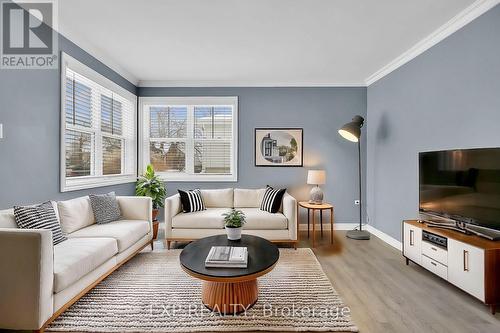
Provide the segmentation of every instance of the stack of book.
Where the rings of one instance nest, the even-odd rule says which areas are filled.
[[[213,246],[210,250],[205,261],[205,267],[230,268],[247,268],[248,260],[248,254],[247,247],[218,246]]]

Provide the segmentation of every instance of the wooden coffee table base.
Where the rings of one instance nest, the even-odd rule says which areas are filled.
[[[256,302],[258,298],[258,284],[256,279],[240,282],[221,282],[203,281],[202,288],[202,300],[204,305],[212,311],[223,314],[235,314],[243,312],[252,307]]]

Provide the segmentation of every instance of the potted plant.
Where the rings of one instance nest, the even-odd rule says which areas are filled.
[[[241,239],[241,233],[242,227],[246,221],[245,220],[245,214],[240,210],[231,209],[231,212],[223,214],[225,227],[227,234],[228,240],[237,240]]]
[[[153,210],[152,214],[153,226],[153,236],[155,240],[157,238],[158,228],[159,223],[157,219],[159,212],[159,208],[164,207],[164,202],[166,195],[166,188],[164,184],[155,173],[154,169],[152,165],[148,165],[144,174],[145,175],[140,176],[136,184],[136,188],[135,193],[138,196],[147,196],[152,198]]]

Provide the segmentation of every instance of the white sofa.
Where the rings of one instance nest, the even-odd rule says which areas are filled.
[[[179,193],[165,199],[165,219],[167,248],[170,248],[171,241],[189,241],[209,236],[225,233],[222,214],[227,212],[234,208],[243,211],[246,216],[246,223],[243,228],[243,233],[259,236],[274,242],[284,242],[291,243],[295,246],[298,241],[297,206],[296,199],[289,194],[285,193],[280,211],[274,214],[259,209],[265,189],[248,189],[230,188],[226,189],[220,189],[200,190],[207,210],[189,213],[183,212]]]
[[[53,203],[60,221],[61,228],[69,239],[53,246],[51,231],[36,229],[18,229],[14,218],[13,209],[0,211],[0,329],[36,330],[41,331],[56,317],[108,275],[146,246],[152,243],[152,203],[150,198],[117,196],[122,214],[122,220],[104,224],[95,224],[89,198],[85,197]]]

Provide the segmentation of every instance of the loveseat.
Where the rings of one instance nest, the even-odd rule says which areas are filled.
[[[152,203],[150,198],[118,196],[117,200],[119,204],[122,216],[121,220],[103,224],[96,224],[90,202],[89,197],[82,197],[66,201],[52,202],[63,232],[69,238],[54,246],[51,230],[31,229],[18,229],[12,209],[0,211],[0,329],[41,330],[61,313],[108,275],[146,246],[152,243]]]
[[[225,233],[222,213],[228,212],[233,208],[243,211],[246,217],[246,223],[243,227],[243,233],[263,237],[273,242],[290,243],[296,246],[298,240],[297,207],[296,199],[287,193],[284,194],[280,211],[274,214],[260,209],[261,203],[266,189],[250,189],[229,188],[225,189],[204,189],[200,190],[206,209],[202,211],[186,213],[183,212],[181,200],[179,194],[168,197],[165,201],[165,225],[166,229],[165,236],[168,249],[172,241],[190,241],[209,236]]]

